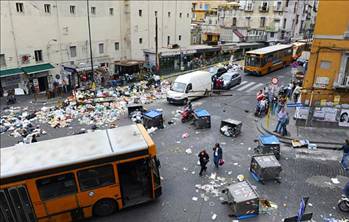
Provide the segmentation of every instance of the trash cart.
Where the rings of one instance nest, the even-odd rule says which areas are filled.
[[[163,128],[163,117],[161,112],[156,110],[151,110],[149,111],[144,113],[143,116],[143,124],[146,129],[148,129],[152,127]]]
[[[280,157],[280,142],[278,138],[276,136],[272,135],[261,135],[255,142],[257,143],[257,147],[255,148],[254,149],[255,153],[260,154],[274,154],[277,160],[278,159],[279,161]]]
[[[131,117],[132,113],[136,111],[139,111],[143,113],[145,110],[144,110],[142,105],[140,104],[130,104],[127,106],[128,112],[128,116]]]
[[[268,154],[266,155],[258,155],[252,156],[251,160],[250,169],[251,174],[254,179],[264,184],[265,181],[270,180],[274,180],[280,183],[280,174],[282,170],[281,166],[279,162],[273,154]]]
[[[259,213],[259,197],[257,193],[250,184],[246,181],[242,181],[234,184],[229,185],[223,192],[226,193],[227,197],[227,203],[230,207],[232,211],[232,216],[234,216],[238,218],[239,219],[246,219],[248,218],[257,216]]]
[[[197,129],[210,128],[211,126],[211,122],[210,115],[206,110],[202,109],[195,109],[193,114],[194,118],[194,124]]]
[[[227,120],[222,120],[221,123],[220,128],[220,132],[224,135],[230,137],[235,137],[239,135],[241,133],[242,123],[243,122],[231,119],[225,119]]]

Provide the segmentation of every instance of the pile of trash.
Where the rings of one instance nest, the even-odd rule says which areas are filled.
[[[18,107],[10,107],[4,110],[0,118],[0,133],[9,132],[11,136],[24,138],[34,133],[39,136],[46,133],[35,123],[48,124],[53,128],[60,128],[69,127],[74,120],[78,121],[80,124],[91,125],[98,127],[105,125],[115,124],[118,119],[127,112],[127,104],[132,103],[148,104],[154,101],[166,98],[166,92],[169,88],[169,82],[164,81],[159,88],[150,87],[146,86],[146,82],[141,82],[128,86],[112,88],[102,88],[95,91],[91,90],[76,90],[75,96],[71,96],[59,104],[51,107],[45,106],[38,110],[28,111],[27,107],[22,108]],[[141,122],[141,114],[135,112],[131,119],[135,122]]]
[[[197,184],[195,185],[196,191],[197,193],[201,192],[200,196],[204,201],[208,201],[210,197],[208,196],[212,196],[218,198],[222,201],[224,200],[224,197],[222,195],[221,188],[224,188],[226,184],[227,186],[228,180],[227,182],[226,178],[217,176],[216,173],[211,173],[210,177],[209,175],[209,179],[210,181],[206,184]]]

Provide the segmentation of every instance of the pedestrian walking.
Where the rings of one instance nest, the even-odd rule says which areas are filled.
[[[347,139],[346,138],[345,143],[339,150],[343,150],[343,156],[341,162],[342,165],[345,170],[349,170],[349,139]]]
[[[284,107],[282,107],[280,111],[279,111],[277,115],[278,119],[278,122],[274,131],[274,132],[281,133],[282,127],[283,122],[284,122],[287,115],[287,114]]]
[[[294,90],[293,93],[293,99],[295,103],[297,102],[302,88],[300,85],[297,85]]]
[[[202,176],[202,173],[205,172],[206,172],[207,168],[206,166],[209,161],[209,156],[205,150],[203,150],[198,154],[201,170],[200,168],[200,172],[199,175]]]
[[[217,169],[218,168],[220,164],[221,166],[223,163],[223,152],[221,147],[220,147],[219,143],[216,143],[213,149],[213,155],[214,163]]]
[[[32,135],[31,143],[33,143],[38,142],[35,134]]]
[[[281,134],[282,136],[286,136],[287,134],[287,126],[289,123],[289,117],[287,112],[286,111],[286,116],[283,120],[282,118],[281,127]]]

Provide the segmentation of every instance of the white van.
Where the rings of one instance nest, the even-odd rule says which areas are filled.
[[[205,92],[211,90],[212,82],[212,74],[206,71],[196,71],[184,75],[178,76],[171,86],[170,90],[167,93],[167,101],[170,103],[181,103],[186,104],[191,98],[197,97],[204,96]]]

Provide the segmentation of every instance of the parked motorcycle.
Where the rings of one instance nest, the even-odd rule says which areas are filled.
[[[189,121],[193,119],[193,111],[191,109],[185,108],[181,113],[181,122],[184,123]]]
[[[349,212],[349,198],[344,196],[338,201],[338,207],[340,211],[345,212]]]

